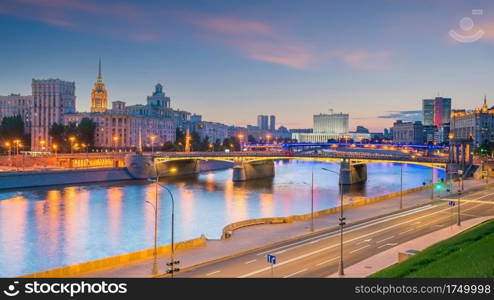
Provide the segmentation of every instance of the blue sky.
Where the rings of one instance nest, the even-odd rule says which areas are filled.
[[[102,57],[104,81],[109,92],[110,101],[121,100],[130,104],[143,103],[157,82],[161,82],[172,99],[172,106],[201,114],[207,120],[239,125],[255,124],[257,114],[276,114],[280,123],[290,128],[311,127],[313,114],[330,110],[350,112],[351,126],[363,125],[377,131],[390,126],[396,117],[414,118],[413,112],[421,108],[420,99],[439,95],[451,97],[455,108],[472,108],[480,106],[485,93],[489,100],[494,93],[492,81],[494,66],[494,5],[493,1],[402,0],[292,1],[155,1],[38,0],[0,0],[0,94],[18,93],[29,94],[31,78],[59,78],[76,82],[77,106],[79,110],[88,110],[91,87],[96,78],[98,58]],[[448,33],[451,29],[465,36],[472,36],[481,30],[483,34],[479,40],[471,43],[457,42]],[[466,31],[459,23],[462,18],[470,18],[475,25]],[[472,14],[472,9],[482,9],[482,14]]]

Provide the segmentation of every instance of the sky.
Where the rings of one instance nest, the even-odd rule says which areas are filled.
[[[312,128],[312,115],[333,111],[350,113],[350,129],[360,124],[376,132],[391,126],[396,119],[420,120],[421,99],[439,96],[452,98],[454,108],[475,108],[481,106],[485,94],[493,105],[494,37],[494,1],[406,0],[291,1],[287,0],[209,1],[17,0],[0,0],[0,96],[12,93],[31,94],[31,78],[57,78],[76,82],[77,110],[89,110],[90,93],[97,76],[98,58],[102,58],[102,70],[110,101],[122,100],[130,104],[145,103],[146,96],[151,95],[156,83],[162,83],[173,107],[202,115],[204,120],[242,126],[255,123],[258,114],[277,115],[277,124],[292,128]]]

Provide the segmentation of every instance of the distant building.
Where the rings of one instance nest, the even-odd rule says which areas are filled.
[[[422,104],[422,118],[423,126],[433,126],[434,124],[434,106],[435,100],[433,99],[423,99]]]
[[[450,122],[451,110],[451,98],[436,97],[434,100],[434,125],[439,128],[443,127],[444,124],[449,124]]]
[[[10,117],[20,115],[24,123],[24,128],[25,134],[30,134],[31,128],[31,115],[33,104],[33,96],[30,95],[26,96],[22,96],[19,94],[12,94],[8,96],[0,96],[0,122],[5,117]]]
[[[369,131],[366,127],[362,126],[360,126],[360,125],[356,127],[356,132],[359,133],[369,133]]]
[[[64,114],[75,113],[75,103],[76,99],[75,92],[75,83],[65,81],[58,79],[52,79],[40,80],[32,79],[33,105],[31,131],[31,148],[36,151],[43,150],[41,145],[48,147],[45,149],[51,149],[51,138],[49,134],[49,130],[54,123],[64,123]]]
[[[106,112],[108,105],[108,96],[105,84],[104,85],[102,76],[101,67],[101,59],[99,59],[98,74],[97,80],[94,84],[91,94],[91,109],[90,107],[91,112]]]
[[[269,117],[266,115],[258,115],[257,118],[257,127],[260,129],[265,130],[269,130]]]
[[[70,113],[65,115],[65,124],[72,122],[78,123],[84,118],[92,119],[97,125],[95,133],[95,145],[90,146],[103,149],[137,149],[139,141],[139,135],[141,135],[143,147],[150,148],[152,143],[156,149],[166,142],[174,142],[176,138],[176,132],[175,121],[170,118],[166,118],[155,116],[150,116],[135,114],[126,110],[125,102],[119,101],[112,102],[112,109],[101,112],[92,112]]]
[[[451,133],[455,139],[473,139],[474,147],[478,147],[485,143],[494,142],[494,107],[489,108],[487,105],[487,100],[485,96],[484,102],[482,107],[472,111],[458,110],[453,111],[451,121]]]
[[[399,144],[423,144],[424,140],[424,131],[422,123],[420,121],[412,122],[404,122],[401,120],[397,120],[393,125],[393,142]]]
[[[290,129],[290,131],[292,134],[295,133],[313,133],[313,128],[305,128],[303,129]]]
[[[365,133],[349,132],[349,115],[341,113],[332,113],[328,114],[320,114],[312,116],[314,125],[312,133],[304,133],[292,132],[292,138],[299,142],[320,143],[328,142],[328,140],[338,140],[342,139],[358,141],[370,139],[370,133]]]
[[[207,137],[211,143],[215,143],[218,139],[221,143],[225,138],[229,137],[228,132],[228,126],[224,124],[220,123],[214,122],[203,121],[201,116],[194,114],[189,122],[184,123],[185,128],[191,132],[195,132],[199,135],[201,139],[205,139]]]
[[[276,117],[273,115],[272,114],[269,118],[269,130],[273,132],[276,130]]]

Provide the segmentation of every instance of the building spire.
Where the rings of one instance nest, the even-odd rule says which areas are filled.
[[[488,109],[486,95],[484,95],[484,102],[482,108],[482,112],[484,112],[484,113],[488,111]]]
[[[102,82],[102,78],[101,67],[101,58],[99,58],[99,63],[98,72],[98,76],[97,80],[98,82]]]

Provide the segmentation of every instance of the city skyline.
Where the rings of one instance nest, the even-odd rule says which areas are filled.
[[[382,12],[368,13],[366,4],[351,2],[342,4],[314,1],[312,6],[301,10],[295,2],[279,11],[280,2],[274,1],[238,5],[197,3],[193,5],[175,2],[138,4],[130,2],[98,3],[94,1],[23,0],[6,2],[0,9],[0,37],[11,42],[4,45],[0,66],[9,71],[0,73],[0,95],[13,93],[30,94],[31,78],[56,78],[76,82],[77,111],[89,111],[91,89],[97,74],[98,58],[102,57],[102,66],[110,102],[120,100],[132,104],[143,102],[156,83],[161,82],[176,108],[199,113],[206,119],[238,126],[253,125],[259,112],[276,115],[278,124],[293,128],[311,128],[312,115],[333,110],[350,114],[350,129],[363,124],[374,132],[389,128],[396,119],[420,119],[421,100],[442,96],[452,98],[453,108],[465,108],[494,93],[490,83],[489,71],[493,66],[490,52],[494,35],[494,26],[488,22],[493,4],[486,1],[461,1],[445,6],[442,1],[427,2],[430,7],[426,12],[421,5],[411,1],[392,2],[382,1],[386,6]],[[464,17],[471,17],[476,22],[472,32],[479,28],[485,32],[483,38],[473,43],[461,43],[452,39],[447,32],[459,28],[458,22]],[[483,9],[483,16],[472,16],[472,9]],[[156,18],[157,13],[165,17]]]

